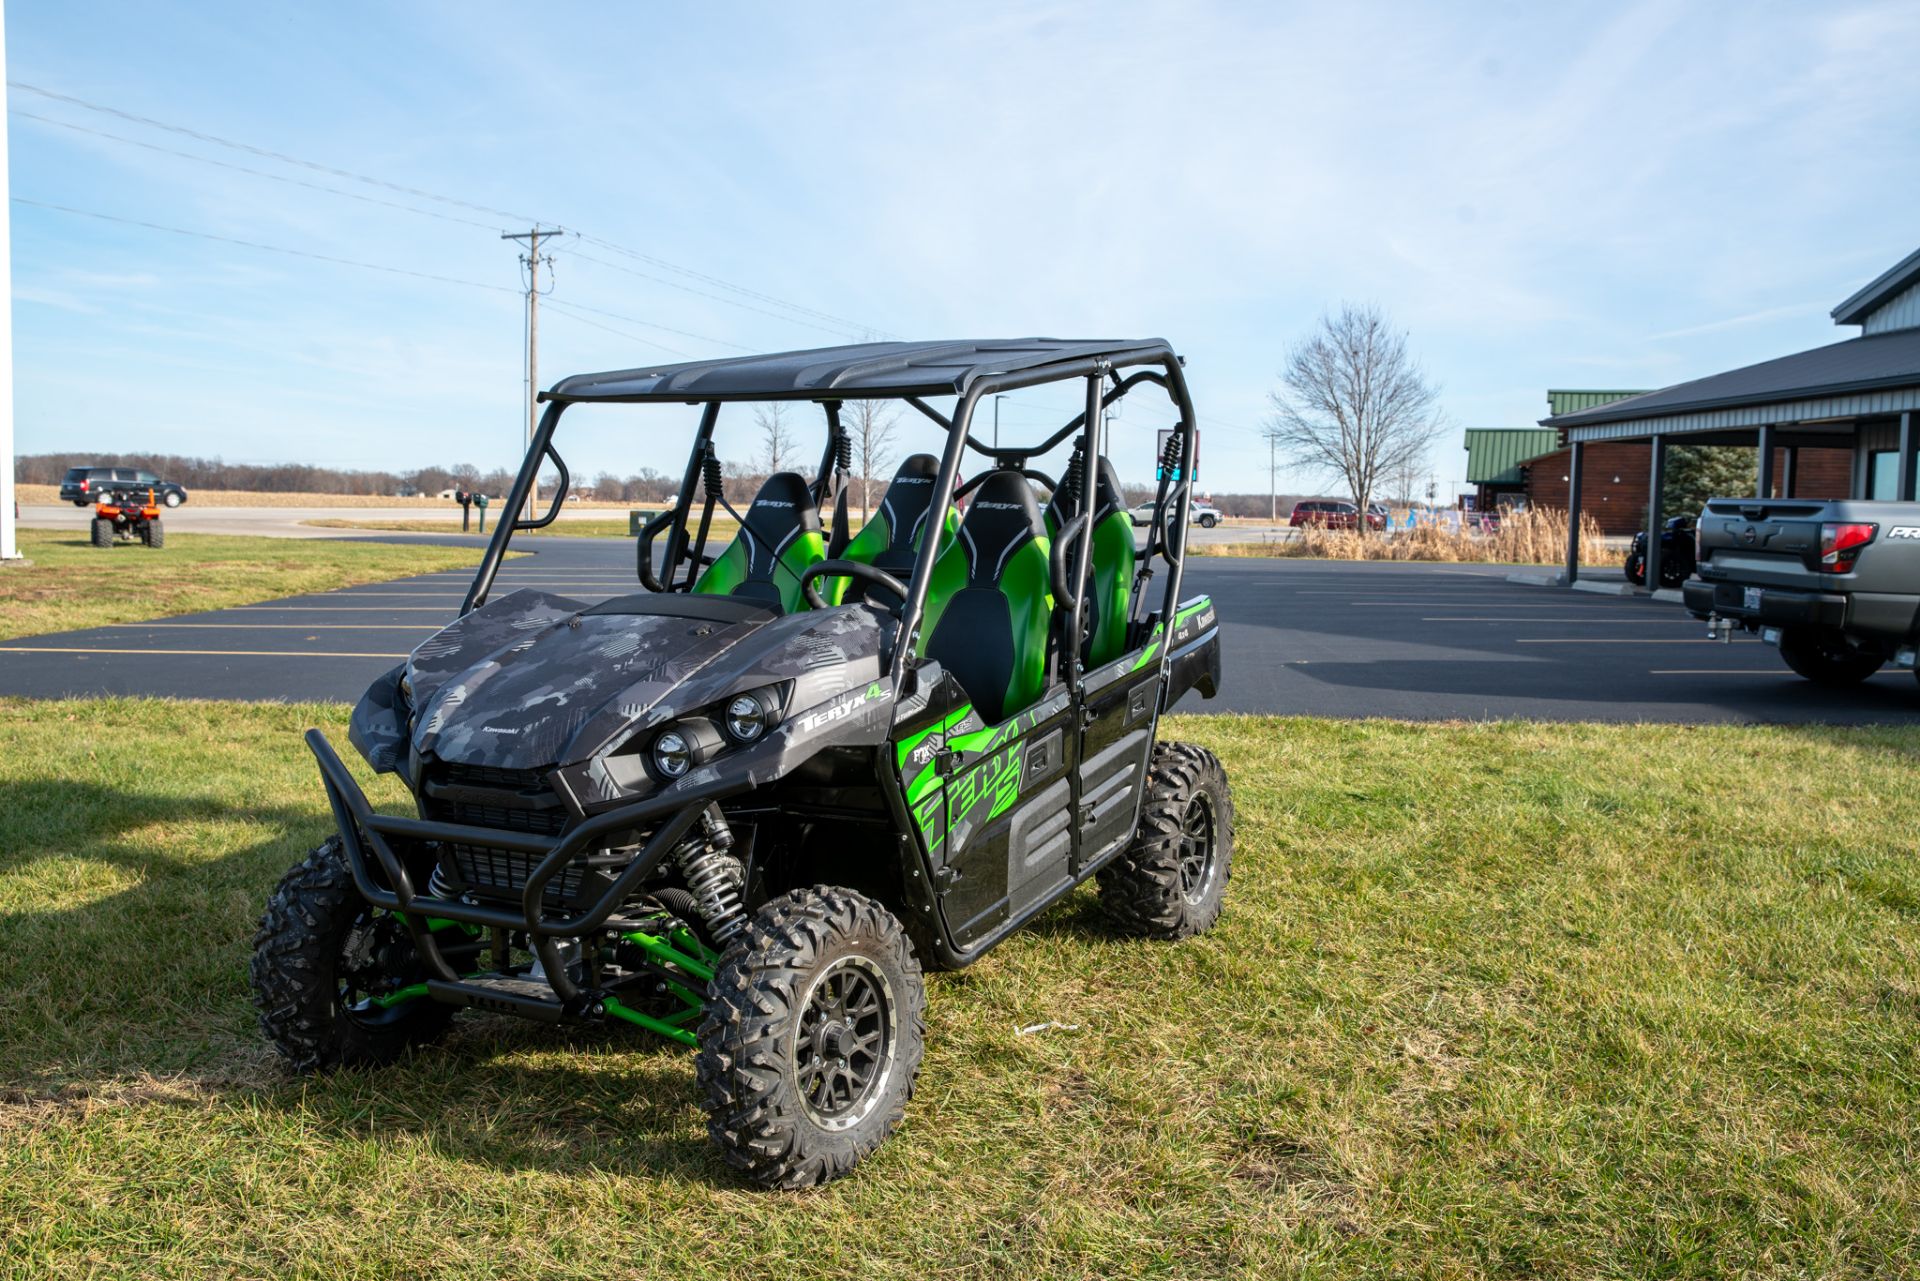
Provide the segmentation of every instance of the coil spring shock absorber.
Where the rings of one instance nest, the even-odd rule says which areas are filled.
[[[1080,446],[1076,443],[1062,478],[1061,489],[1073,504],[1076,510],[1083,506],[1081,502],[1083,486],[1084,459]]]
[[[837,468],[842,472],[851,473],[853,461],[853,443],[851,437],[844,432],[836,433],[835,442],[835,456]]]
[[[688,889],[694,897],[699,913],[718,947],[723,949],[745,929],[747,921],[740,894],[739,865],[728,853],[733,845],[733,836],[718,806],[709,805],[701,818],[701,833],[683,843],[677,852],[677,860]]]
[[[723,469],[721,460],[710,443],[706,449],[702,463],[702,473],[705,498],[710,502],[720,500],[723,492]]]

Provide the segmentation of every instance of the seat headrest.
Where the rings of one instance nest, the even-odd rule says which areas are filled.
[[[1124,512],[1127,507],[1117,470],[1109,459],[1102,456],[1095,471],[1095,499],[1093,520],[1097,522],[1117,512]],[[1064,484],[1054,495],[1048,507],[1057,527],[1062,527],[1079,513],[1080,505]]]
[[[819,533],[822,527],[809,484],[796,472],[779,472],[768,476],[744,515],[744,522],[758,538],[765,541],[767,547],[755,549],[762,555],[781,550],[792,537],[805,532]]]
[[[903,460],[888,487],[878,509],[886,518],[889,535],[888,550],[911,552],[931,506],[939,462],[932,454],[918,453]]]
[[[1022,473],[1010,470],[993,471],[977,488],[960,525],[960,541],[968,550],[970,583],[995,582],[1009,555],[1028,540],[1044,536],[1045,529],[1031,485]]]

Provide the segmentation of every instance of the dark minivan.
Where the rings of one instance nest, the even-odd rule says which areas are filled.
[[[60,499],[83,507],[101,500],[102,496],[116,491],[143,492],[150,490],[159,503],[169,508],[178,507],[187,500],[187,493],[179,484],[160,480],[153,472],[138,469],[89,466],[71,467],[64,476],[59,493]]]

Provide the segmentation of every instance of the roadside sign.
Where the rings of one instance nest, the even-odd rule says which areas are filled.
[[[1169,441],[1178,429],[1174,428],[1158,429],[1156,445],[1156,482],[1166,478],[1176,481],[1183,479],[1175,468],[1175,474],[1170,477],[1166,476],[1166,469],[1159,460],[1164,460],[1167,456]],[[1200,434],[1196,428],[1193,440],[1192,472],[1197,478],[1200,449]]]

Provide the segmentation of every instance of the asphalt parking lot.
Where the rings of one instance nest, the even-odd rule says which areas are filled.
[[[1920,721],[1920,685],[1909,673],[1884,671],[1856,690],[1823,690],[1790,674],[1772,649],[1749,637],[1716,644],[1676,605],[1508,583],[1503,567],[1192,557],[1186,589],[1212,593],[1223,621],[1225,691],[1209,703],[1189,695],[1181,710],[1280,713],[1338,717],[1866,723]],[[137,694],[171,697],[348,701],[456,613],[470,575],[448,572],[199,614],[0,642],[0,694],[37,696]],[[629,542],[551,537],[515,544],[532,554],[503,566],[494,595],[531,586],[589,602],[635,590]]]

